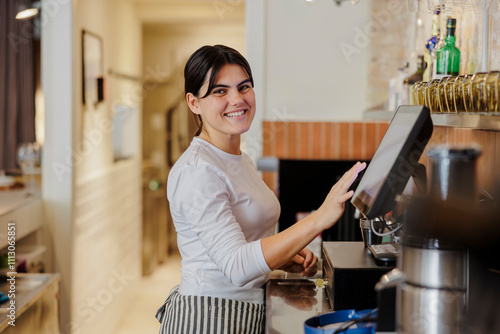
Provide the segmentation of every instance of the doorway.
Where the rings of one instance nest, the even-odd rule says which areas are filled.
[[[142,12],[157,13],[165,13],[159,21],[158,16],[142,17],[143,27],[143,115],[142,119],[143,169],[143,273],[147,275],[154,271],[155,266],[165,261],[169,254],[177,254],[176,236],[169,212],[165,192],[167,179],[170,169],[191,142],[196,128],[193,117],[185,102],[183,70],[188,57],[197,49],[204,45],[226,44],[245,54],[245,1],[222,1],[218,2],[208,1],[166,1],[161,4],[147,2]],[[160,6],[153,11],[152,5]]]

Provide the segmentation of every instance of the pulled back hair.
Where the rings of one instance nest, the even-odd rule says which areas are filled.
[[[211,46],[207,45],[200,48],[193,53],[188,60],[185,66],[184,72],[185,86],[185,94],[191,93],[198,98],[204,98],[208,96],[215,85],[215,81],[220,70],[224,65],[233,64],[241,66],[248,75],[253,88],[254,85],[253,79],[250,67],[246,59],[235,49],[222,45],[217,45]],[[195,121],[198,127],[195,136],[197,136],[202,132],[203,124],[201,116],[193,113]],[[212,70],[208,79],[208,89],[204,96],[200,97],[200,90],[203,85],[210,70]]]

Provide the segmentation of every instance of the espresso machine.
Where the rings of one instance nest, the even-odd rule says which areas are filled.
[[[491,214],[483,213],[478,196],[479,190],[476,180],[476,164],[481,150],[476,146],[459,146],[441,145],[429,148],[427,152],[428,163],[425,170],[418,162],[432,133],[432,121],[427,109],[421,106],[401,106],[396,113],[368,168],[360,181],[351,202],[365,217],[365,228],[370,227],[374,233],[378,232],[377,220],[386,222],[386,229],[399,229],[399,239],[397,243],[397,268],[384,274],[375,286],[378,296],[378,331],[389,331],[408,334],[445,334],[484,333],[492,331],[475,332],[468,329],[475,317],[469,312],[478,310],[482,304],[474,290],[480,288],[483,280],[477,279],[476,255],[471,262],[471,248],[477,247],[484,239],[476,238],[476,244],[471,244],[469,234],[488,236],[488,231],[477,233],[488,220],[496,231],[497,238],[490,242],[497,250],[500,239],[496,220],[500,209],[491,210]],[[482,272],[487,272],[488,282],[494,281],[497,289],[492,282],[485,292],[495,291],[494,295],[500,297],[500,272],[491,280],[491,269],[482,267]],[[497,314],[488,314],[488,322],[500,318],[500,302],[494,302]],[[407,193],[408,180],[421,178],[413,186],[414,192]],[[366,225],[366,220],[371,221],[371,225]]]
[[[424,199],[415,199],[409,207],[405,223],[402,241],[401,260],[398,266],[404,277],[398,288],[397,308],[397,324],[399,333],[454,334],[463,333],[464,317],[468,303],[469,283],[469,262],[467,246],[449,237],[438,227],[442,222],[438,220],[437,207],[441,210],[452,209],[457,202],[475,208],[478,204],[476,177],[476,161],[481,152],[477,147],[437,146],[428,151],[430,172],[429,193]]]
[[[480,148],[474,145],[439,145],[427,150],[429,179],[427,192],[398,199],[404,213],[398,258],[397,268],[382,276],[376,286],[379,296],[379,325],[406,334],[452,334],[499,333],[500,328],[500,224],[498,224],[500,184],[488,184],[489,190],[494,196],[478,186],[475,176],[482,171],[477,170],[477,160],[481,153]],[[396,305],[387,302],[387,297],[395,295],[386,291],[397,291]]]

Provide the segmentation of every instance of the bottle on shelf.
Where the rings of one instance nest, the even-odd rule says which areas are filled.
[[[435,9],[432,20],[431,37],[427,41],[425,46],[426,48],[424,55],[425,69],[424,68],[423,79],[425,81],[431,81],[435,73],[436,59],[436,46],[438,45],[440,33],[440,11]]]
[[[421,18],[417,18],[416,20],[415,35],[414,33],[415,41],[414,46],[412,52],[410,53],[408,71],[410,73],[416,72],[418,63],[418,57],[423,56],[426,51],[426,46],[424,42],[425,37],[424,32],[424,28],[423,23]]]
[[[444,46],[440,48],[437,52],[437,58],[436,77],[439,78],[445,76],[455,76],[459,75],[460,63],[460,51],[455,45],[456,38],[455,36],[456,22],[456,18],[448,18],[447,23],[447,33]]]
[[[419,55],[417,59],[417,71],[412,74],[405,79],[403,83],[403,96],[402,103],[405,104],[411,104],[409,105],[415,104],[413,100],[413,95],[410,90],[416,82],[422,81],[423,77],[424,67],[424,55]]]
[[[400,105],[407,104],[407,101],[402,100],[404,99],[403,85],[404,81],[408,75],[407,73],[408,63],[404,67],[398,68],[397,74],[389,80],[389,90],[388,111],[395,111]]]

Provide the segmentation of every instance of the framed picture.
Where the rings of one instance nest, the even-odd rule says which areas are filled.
[[[86,105],[91,104],[94,106],[103,101],[104,97],[103,87],[104,85],[103,46],[102,38],[99,36],[85,30],[82,30],[82,102]]]

